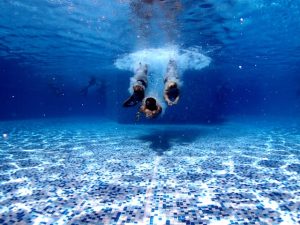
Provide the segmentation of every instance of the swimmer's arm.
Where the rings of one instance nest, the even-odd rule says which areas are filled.
[[[147,118],[148,117],[149,118],[150,116],[150,118],[154,116],[155,115],[155,111],[150,111],[152,110],[145,109],[144,112]]]
[[[141,106],[139,110],[139,112],[145,113],[146,117],[152,117],[153,116],[152,111],[148,110],[145,106]]]
[[[166,91],[164,91],[164,99],[168,102],[169,99]]]
[[[167,94],[167,91],[164,91],[164,97],[165,101],[169,104],[167,105],[172,105],[172,101],[170,100]]]
[[[152,113],[151,117],[153,117],[161,113],[162,109],[162,107],[160,106],[156,106],[158,107],[157,110],[152,111]]]
[[[160,106],[158,106],[157,113],[158,114],[162,111],[162,107]]]
[[[146,108],[145,110],[145,106],[141,106],[139,110],[139,112],[145,112]]]
[[[179,98],[179,94],[174,101],[173,104],[177,104],[179,100],[180,96]]]

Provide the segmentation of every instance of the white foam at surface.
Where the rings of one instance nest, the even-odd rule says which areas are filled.
[[[174,59],[178,63],[178,68],[181,74],[187,70],[200,70],[208,66],[211,62],[211,58],[203,54],[201,48],[197,47],[185,49],[180,49],[176,46],[170,46],[163,48],[154,48],[146,49],[127,54],[120,58],[115,61],[115,66],[119,69],[124,70],[128,70],[134,72],[140,62],[148,64],[150,72],[158,72],[164,74],[168,63],[170,59]]]

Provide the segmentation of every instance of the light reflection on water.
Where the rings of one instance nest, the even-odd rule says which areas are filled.
[[[113,62],[120,55],[145,48],[152,48],[163,47],[167,44],[174,44],[187,48],[200,45],[205,51],[212,51],[210,56],[225,63],[246,64],[254,64],[258,61],[274,65],[280,63],[293,66],[299,59],[299,42],[296,35],[299,31],[300,26],[298,22],[299,8],[297,1],[276,1],[272,2],[261,0],[252,1],[244,0],[234,1],[230,0],[214,1],[216,0],[196,1],[189,0],[143,1],[134,0],[130,1],[77,1],[55,0],[31,1],[7,0],[0,3],[1,12],[0,17],[0,56],[5,59],[15,59],[21,64],[36,66],[40,69],[49,70],[66,74],[72,74],[76,71],[88,72],[89,71],[98,72],[104,69],[114,69]]]

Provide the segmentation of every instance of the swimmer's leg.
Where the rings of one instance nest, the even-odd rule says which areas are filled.
[[[123,107],[131,107],[137,105],[139,101],[138,101],[134,95],[134,94],[128,98],[123,104]]]

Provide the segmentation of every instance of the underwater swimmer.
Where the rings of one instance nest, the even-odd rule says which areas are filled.
[[[147,118],[154,118],[158,116],[162,111],[162,107],[158,104],[156,99],[152,97],[147,97],[143,102],[142,106],[141,106],[139,111],[143,113],[144,113]]]
[[[180,92],[179,87],[178,87],[180,82],[179,79],[178,75],[176,62],[174,60],[170,60],[168,65],[167,70],[164,81],[165,83],[164,94],[164,98],[168,105],[171,106],[177,104],[179,100]]]
[[[131,78],[130,91],[132,91],[132,94],[123,104],[124,107],[129,107],[134,106],[143,100],[145,95],[145,91],[147,87],[148,80],[147,75],[148,77],[148,68],[146,64],[144,65],[143,66],[140,62],[135,74],[134,77]]]
[[[91,87],[96,85],[97,83],[97,79],[93,76],[92,76],[89,81],[88,85],[81,89],[80,92],[82,95],[86,97],[88,93],[89,88],[91,88]]]

